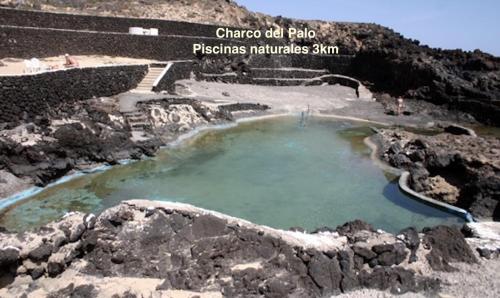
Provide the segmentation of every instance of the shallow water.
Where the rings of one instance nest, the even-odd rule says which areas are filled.
[[[211,131],[178,147],[163,150],[153,159],[115,167],[105,172],[87,175],[47,189],[29,199],[8,208],[0,218],[0,225],[12,230],[23,230],[35,227],[58,218],[68,211],[98,212],[123,200],[144,198],[158,200],[185,202],[277,228],[300,226],[310,230],[324,226],[334,227],[347,221],[359,218],[387,231],[394,232],[408,226],[424,227],[439,224],[462,224],[461,219],[412,199],[400,192],[394,177],[377,167],[369,157],[369,150],[363,143],[363,139],[372,132],[369,128],[351,123],[326,119],[311,119],[304,128],[299,126],[298,119],[289,117],[241,124],[237,127],[219,131]]]

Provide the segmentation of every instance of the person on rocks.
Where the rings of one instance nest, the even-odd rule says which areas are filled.
[[[401,115],[403,111],[404,106],[403,102],[403,98],[402,97],[398,97],[396,101],[397,109],[397,115]]]
[[[77,60],[73,57],[66,53],[65,56],[65,61],[66,61],[64,65],[66,68],[70,68],[79,67],[79,64]]]

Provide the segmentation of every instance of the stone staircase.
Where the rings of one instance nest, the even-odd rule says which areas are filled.
[[[154,85],[157,80],[163,73],[165,69],[165,67],[161,66],[163,67],[150,66],[148,72],[144,78],[133,91],[134,92],[145,93],[152,92]]]
[[[143,113],[139,111],[135,111],[133,112],[126,112],[122,113],[124,117],[132,132],[143,132],[147,129],[151,128],[151,124],[149,121],[147,116]]]

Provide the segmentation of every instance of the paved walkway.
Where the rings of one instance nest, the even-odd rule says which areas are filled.
[[[128,93],[123,93],[117,96],[119,103],[119,109],[121,113],[127,113],[134,112],[138,110],[136,104],[140,101],[147,101],[170,97],[165,94],[145,93],[141,93],[127,92]]]

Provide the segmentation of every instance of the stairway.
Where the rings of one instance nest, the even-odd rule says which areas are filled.
[[[143,132],[147,129],[151,127],[151,123],[149,121],[147,117],[144,113],[137,111],[133,112],[124,112],[123,115],[127,122],[132,132],[133,131]]]
[[[162,75],[165,68],[166,67],[149,67],[149,71],[148,72],[144,78],[133,91],[134,92],[138,92],[142,93],[153,92],[152,90],[157,79]]]

